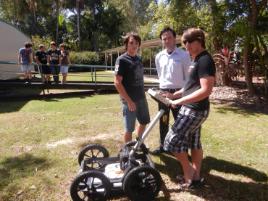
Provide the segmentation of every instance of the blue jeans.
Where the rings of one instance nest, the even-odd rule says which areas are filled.
[[[54,83],[55,82],[59,82],[59,78],[60,66],[51,64],[50,69],[53,76]]]

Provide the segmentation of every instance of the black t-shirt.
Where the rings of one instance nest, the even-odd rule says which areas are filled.
[[[37,57],[41,64],[47,64],[47,53],[43,51],[37,51],[35,55]]]
[[[117,58],[115,66],[115,75],[119,75],[123,77],[122,81],[122,85],[123,85],[126,91],[129,96],[133,101],[137,101],[142,99],[145,98],[144,84],[144,80],[143,76],[144,74],[144,70],[140,57],[136,56],[134,57],[130,56],[126,53],[123,54]]]
[[[183,97],[184,96],[186,96],[196,91],[201,88],[200,82],[200,78],[204,78],[210,76],[215,76],[216,69],[215,68],[215,64],[211,56],[207,51],[204,51],[198,55],[195,59],[193,63],[189,68],[189,76],[184,87]],[[184,105],[186,106],[193,109],[198,110],[205,110],[209,109],[209,99],[208,97],[200,101],[194,103],[186,104]]]
[[[50,63],[53,64],[59,64],[59,57],[61,53],[60,50],[56,49],[55,50],[49,49],[47,53],[50,57]]]

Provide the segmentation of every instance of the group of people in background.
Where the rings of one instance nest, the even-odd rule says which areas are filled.
[[[38,68],[41,75],[44,83],[49,84],[51,83],[51,75],[53,75],[53,80],[55,84],[59,84],[59,74],[62,73],[62,78],[61,82],[62,84],[66,83],[67,79],[68,69],[70,64],[70,60],[69,53],[64,43],[60,44],[58,49],[56,44],[53,40],[50,44],[50,47],[47,52],[45,45],[41,44],[39,45],[39,49],[34,53],[32,49],[32,44],[28,42],[25,43],[24,47],[19,49],[18,62],[21,66],[21,70],[24,74],[24,78],[27,84],[30,84],[32,79],[32,66],[33,60],[38,66]]]
[[[171,107],[159,103],[159,109],[164,109],[165,112],[160,121],[160,146],[151,154],[160,154],[164,152],[173,154],[180,163],[183,170],[183,175],[177,177],[180,188],[186,189],[190,189],[198,187],[203,184],[203,179],[200,174],[203,157],[203,151],[200,138],[201,136],[201,126],[208,117],[210,105],[209,98],[213,88],[215,80],[215,65],[211,56],[206,50],[204,32],[198,28],[190,28],[183,33],[181,41],[187,51],[176,47],[176,34],[174,30],[168,27],[161,31],[160,38],[164,49],[156,55],[155,61],[159,82],[160,93],[165,97],[170,99],[172,103]],[[116,59],[114,84],[119,93],[122,104],[123,116],[125,129],[124,138],[125,143],[132,140],[132,134],[135,129],[135,121],[138,120],[139,124],[136,131],[138,137],[142,137],[143,132],[150,121],[149,111],[144,89],[143,65],[141,59],[138,55],[138,51],[141,44],[141,38],[135,33],[132,32],[125,35],[124,42],[126,52]],[[171,109],[175,122],[169,130],[169,115]],[[189,160],[188,153],[191,157],[191,161]]]

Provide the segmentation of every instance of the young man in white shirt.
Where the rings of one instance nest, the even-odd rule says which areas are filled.
[[[163,93],[167,92],[172,93],[181,89],[185,82],[188,75],[188,69],[191,63],[190,56],[187,52],[180,48],[176,48],[176,32],[172,29],[170,27],[166,27],[161,31],[160,36],[164,49],[156,55],[155,60],[156,67],[159,80],[159,88]],[[160,146],[155,150],[152,153],[156,155],[164,152],[163,145],[164,140],[169,129],[169,114],[171,109],[174,119],[176,119],[180,106],[174,108],[170,108],[159,102],[159,109],[164,109],[165,111],[164,115],[160,118]]]

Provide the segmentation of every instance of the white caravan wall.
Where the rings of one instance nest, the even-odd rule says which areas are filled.
[[[1,21],[0,22],[0,61],[7,61],[16,62],[17,64],[18,58],[18,52],[19,48],[23,47],[25,42],[30,41],[30,39],[21,32],[14,27],[5,23]],[[0,64],[0,80],[4,80],[8,79],[17,78],[19,73],[21,72],[20,70],[20,66],[18,65],[4,64]]]

